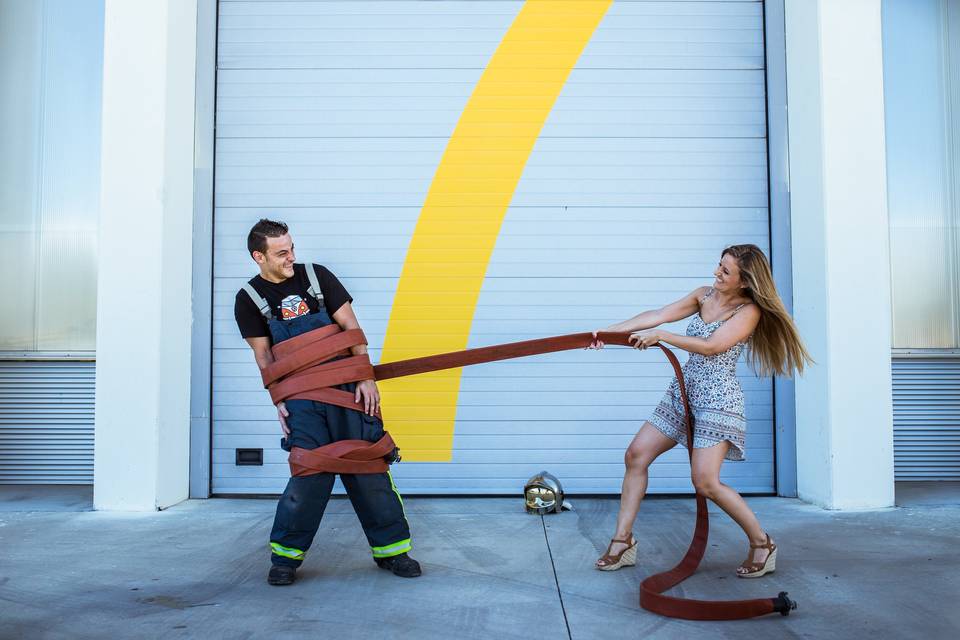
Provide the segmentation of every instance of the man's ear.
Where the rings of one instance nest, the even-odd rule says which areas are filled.
[[[261,264],[261,265],[265,263],[266,257],[263,253],[258,251],[255,251],[251,254],[256,263]]]

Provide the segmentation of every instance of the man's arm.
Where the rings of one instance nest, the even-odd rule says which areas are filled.
[[[352,307],[351,303],[346,302],[333,314],[332,318],[344,331],[361,328]],[[361,355],[367,353],[367,346],[363,343],[350,348],[353,355]]]
[[[266,337],[253,337],[245,339],[252,349],[258,366],[262,370],[275,361],[270,346],[270,339]],[[287,437],[291,433],[285,419],[289,414],[285,406],[285,403],[281,401],[276,405],[278,412],[278,416],[283,432]]]
[[[355,395],[355,401],[359,403],[362,397],[365,413],[372,415],[379,412],[380,406],[380,395],[374,379],[361,381],[357,385]],[[346,302],[333,314],[332,319],[344,330],[361,328],[350,303]],[[367,353],[367,347],[364,343],[351,347],[351,354],[356,355],[362,355]]]
[[[253,337],[245,339],[254,352],[255,359],[259,368],[262,370],[274,362],[274,358],[270,346],[270,340],[266,337]]]

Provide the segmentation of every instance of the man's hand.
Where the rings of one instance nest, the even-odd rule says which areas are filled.
[[[290,430],[286,422],[286,419],[289,415],[289,413],[285,406],[285,403],[281,401],[276,406],[278,411],[278,415],[282,430],[285,436],[289,437],[290,433]]]
[[[379,391],[374,380],[370,379],[359,382],[356,387],[355,396],[355,402],[359,403],[362,397],[365,414],[373,416],[378,413],[380,409],[380,396]]]

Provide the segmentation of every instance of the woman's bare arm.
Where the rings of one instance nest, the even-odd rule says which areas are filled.
[[[600,331],[622,333],[631,333],[648,329],[667,323],[682,319],[691,315],[699,310],[699,300],[709,291],[709,287],[700,287],[676,301],[658,309],[643,312],[631,318],[610,326]],[[605,345],[597,339],[589,347],[594,348],[601,348]]]
[[[661,308],[644,312],[627,320],[612,325],[604,330],[610,332],[633,332],[658,326],[662,324],[682,319],[691,315],[699,309],[699,299],[708,292],[708,287],[701,287],[691,292],[680,299]]]
[[[693,337],[684,335],[680,335],[659,329],[655,329],[640,331],[631,336],[630,340],[639,348],[646,348],[659,342],[663,342],[690,352],[708,356],[713,356],[728,350],[736,344],[748,340],[754,331],[760,319],[760,309],[754,304],[748,304],[723,324],[708,338]]]

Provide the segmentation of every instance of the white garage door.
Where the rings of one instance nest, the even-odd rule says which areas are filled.
[[[290,223],[300,260],[326,264],[351,292],[377,362],[387,336],[429,335],[442,352],[448,327],[466,318],[469,347],[595,329],[673,300],[710,279],[723,246],[748,241],[769,248],[762,5],[758,2],[614,2],[596,26],[568,76],[559,41],[584,26],[576,3],[538,3],[560,11],[545,28],[520,2],[286,2],[220,1],[216,147],[213,490],[214,494],[279,493],[288,476],[274,411],[232,317],[233,294],[256,270],[245,250],[246,231],[262,215]],[[405,455],[394,476],[404,493],[518,493],[529,475],[548,468],[574,493],[618,493],[624,448],[660,399],[671,377],[662,355],[609,348],[601,352],[571,352],[464,369],[456,395],[452,437],[442,436],[441,407],[432,405],[430,382],[389,395],[384,414]],[[464,147],[491,157],[490,167],[473,167],[480,196],[463,186],[446,208],[452,245],[434,244],[433,261],[451,263],[441,285],[418,273],[410,243],[422,218],[444,172],[457,170],[454,138],[466,108],[501,124],[485,137],[482,121]],[[772,386],[743,368],[748,418],[747,461],[724,465],[724,479],[744,493],[774,491]],[[473,224],[469,211],[487,196],[513,128],[520,132],[544,107],[538,96],[560,77],[561,87],[510,194],[502,226]],[[675,448],[651,470],[650,492],[691,491],[683,450]],[[496,242],[475,296],[458,285],[464,250],[493,233]],[[496,52],[514,88],[506,115],[502,96],[477,89]],[[263,465],[237,465],[237,449],[263,449]],[[428,287],[414,311],[399,300],[417,286]],[[402,324],[410,313],[422,313],[422,322]]]

